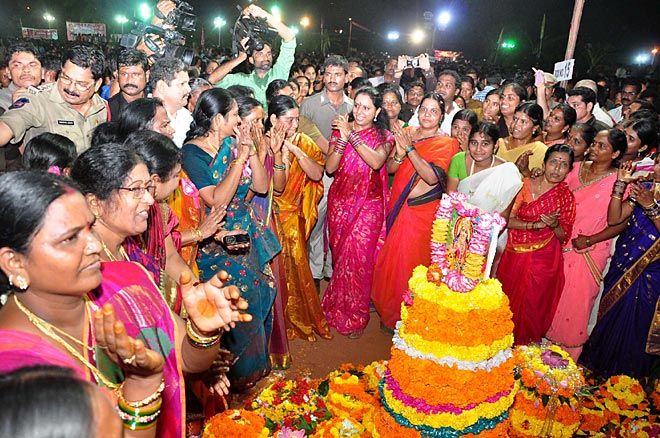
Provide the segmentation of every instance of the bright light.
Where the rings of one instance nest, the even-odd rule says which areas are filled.
[[[146,3],[143,3],[139,5],[139,13],[140,17],[144,20],[148,20],[150,19],[152,14],[150,5]]]
[[[388,32],[387,39],[392,41],[397,40],[398,40],[400,36],[399,32],[395,31]]]
[[[658,53],[658,48],[653,48],[651,51],[652,54],[655,55]]]
[[[271,12],[274,17],[277,21],[281,21],[281,10],[278,5],[274,5],[271,9]]]
[[[55,20],[55,17],[48,13],[45,13],[43,16],[44,19],[50,23],[51,22]]]
[[[292,31],[295,34],[293,35],[297,35],[299,34],[299,30],[298,27],[294,26],[289,26]]]
[[[515,42],[511,41],[505,41],[501,43],[501,47],[505,49],[514,49],[516,46]]]
[[[124,24],[128,22],[128,20],[125,16],[121,15],[117,15],[116,17],[115,15],[115,20],[120,24]]]
[[[439,25],[442,26],[447,26],[451,20],[451,16],[448,11],[444,11],[439,14],[439,15],[437,20]]]
[[[647,54],[640,54],[635,58],[636,62],[636,63],[641,64],[648,62],[650,59],[649,55]]]
[[[306,17],[302,17],[300,21],[300,25],[304,28],[305,28],[310,25],[310,20],[309,18],[305,16]]]
[[[425,36],[424,32],[420,29],[416,29],[411,33],[411,38],[412,42],[416,44],[420,43],[424,40]]]
[[[213,22],[215,27],[218,28],[219,28],[223,27],[226,23],[226,21],[221,17],[216,17]]]

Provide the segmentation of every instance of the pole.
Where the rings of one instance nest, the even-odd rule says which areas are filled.
[[[577,38],[579,31],[580,24],[585,0],[575,0],[573,15],[571,22],[568,42],[564,60],[572,59],[574,55]],[[566,88],[567,81],[561,81],[561,87]]]
[[[349,33],[348,37],[347,54],[348,55],[350,54],[351,42],[352,34],[353,22],[351,18],[349,18]]]
[[[501,43],[503,35],[503,32],[504,28],[502,28],[499,34],[498,40],[497,40],[495,53],[494,57],[493,64],[497,64],[497,61]]]
[[[546,21],[546,14],[544,14],[541,26],[539,42],[539,46],[537,56],[537,61],[540,61],[542,50],[543,41],[545,29]]]

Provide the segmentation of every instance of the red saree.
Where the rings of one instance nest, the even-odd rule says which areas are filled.
[[[416,198],[407,197],[405,191],[414,177],[413,188],[419,178],[410,160],[405,160],[395,173],[388,211],[394,215],[399,198],[404,195],[398,214],[389,230],[383,247],[377,259],[371,291],[371,298],[383,324],[392,329],[399,320],[402,297],[408,289],[408,282],[416,265],[430,265],[430,246],[426,244],[411,244],[411,242],[430,242],[433,222],[438,205],[446,184],[446,180],[439,183],[444,189],[437,192],[435,196],[422,195]],[[417,151],[425,161],[447,172],[451,159],[459,150],[459,145],[456,139],[446,136],[437,136],[419,140],[414,144]]]
[[[515,344],[521,345],[540,341],[551,325],[564,283],[563,258],[561,248],[565,242],[560,242],[549,227],[538,230],[522,230],[510,229],[506,249],[502,257],[497,273],[497,277],[509,299],[513,315]],[[535,200],[532,195],[531,180],[524,180],[524,184],[514,203],[512,214],[522,221],[540,221],[540,214],[549,214],[560,209],[559,224],[565,233],[566,239],[570,238],[575,217],[575,198],[566,183],[562,182]]]

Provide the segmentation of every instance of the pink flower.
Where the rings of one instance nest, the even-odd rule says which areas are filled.
[[[411,290],[409,289],[404,293],[403,298],[403,300],[406,305],[411,306],[413,303],[413,295]]]
[[[545,364],[551,367],[556,368],[562,368],[568,366],[569,362],[568,360],[564,359],[557,353],[549,350],[546,350],[541,354],[541,358]]]
[[[305,438],[305,431],[303,430],[294,430],[286,426],[284,426],[279,433],[278,432],[277,438]]]

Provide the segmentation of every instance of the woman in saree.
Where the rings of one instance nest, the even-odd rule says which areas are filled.
[[[532,140],[541,134],[543,118],[543,110],[539,105],[529,102],[525,102],[517,107],[509,128],[510,135],[499,139],[497,143],[497,155],[505,160],[516,164],[519,170],[523,176],[530,176],[532,168],[542,168],[547,147],[543,142]]]
[[[190,317],[188,325],[170,311],[149,274],[139,264],[125,261],[102,262],[103,243],[98,237],[95,201],[87,199],[68,181],[47,173],[15,172],[0,176],[4,189],[0,193],[0,292],[9,294],[9,299],[0,312],[0,372],[4,373],[25,366],[54,365],[72,369],[78,377],[99,385],[123,419],[126,437],[185,437],[182,372],[198,372],[207,369],[217,355],[220,335],[237,321],[250,319],[250,315],[240,315],[238,309],[247,307],[236,288],[224,288],[225,274],[215,276],[208,283],[193,285],[187,274],[182,281],[182,295]],[[146,166],[138,161],[130,160],[112,170],[117,178],[123,178],[124,190],[113,190],[113,207],[123,216],[126,227],[147,228],[147,215],[142,206],[152,203]]]
[[[451,126],[451,136],[455,138],[459,141],[459,150],[465,152],[468,148],[468,143],[471,133],[478,123],[478,119],[476,114],[474,111],[467,109],[462,109],[455,114]]]
[[[569,105],[564,103],[559,103],[552,110],[546,118],[543,129],[543,141],[546,146],[551,146],[555,144],[566,144],[569,130],[576,121],[577,115],[575,109]]]
[[[595,129],[591,126],[586,124],[576,124],[569,130],[566,142],[573,151],[575,156],[575,162],[583,162],[588,155],[588,150],[594,139],[597,133]]]
[[[230,283],[237,286],[251,304],[253,320],[248,324],[243,324],[222,340],[223,346],[239,358],[228,374],[234,390],[239,392],[253,386],[260,379],[270,372],[268,346],[272,324],[271,312],[276,290],[270,262],[280,250],[280,246],[272,232],[261,221],[247,199],[250,189],[259,195],[268,192],[268,179],[264,167],[252,145],[252,140],[249,134],[250,124],[242,124],[239,131],[238,106],[234,98],[225,90],[218,88],[202,93],[196,107],[187,140],[184,145],[182,166],[197,189],[208,210],[227,204],[226,229],[247,232],[250,239],[249,247],[235,249],[220,241],[208,238],[200,244],[197,260],[201,280],[207,280],[222,268],[230,274]],[[235,141],[230,135],[236,134]]]
[[[326,171],[335,177],[328,196],[328,214],[329,242],[333,257],[333,274],[322,301],[322,307],[329,324],[337,329],[339,333],[353,339],[360,338],[369,320],[369,301],[375,263],[385,238],[385,223],[386,207],[389,197],[386,162],[394,143],[394,138],[388,130],[389,126],[387,114],[382,107],[382,96],[373,87],[365,87],[356,92],[354,108],[350,117],[341,115],[334,121],[329,153],[326,160]]]
[[[181,170],[181,153],[171,139],[154,131],[143,130],[132,133],[124,144],[136,152],[148,168],[154,187],[154,202],[149,209],[148,226],[145,233],[135,238],[142,250],[156,261],[159,271],[157,283],[166,301],[174,312],[178,314],[182,311],[181,298],[178,281],[183,271],[188,271],[195,279],[197,276],[179,253],[181,246],[199,242],[213,236],[220,231],[225,212],[225,208],[218,208],[200,222],[199,227],[183,230],[178,229],[179,221],[166,202],[179,184],[179,174]]]
[[[414,241],[430,241],[432,225],[440,199],[445,191],[447,170],[452,156],[458,151],[458,140],[441,132],[440,127],[444,114],[444,100],[438,93],[431,93],[424,97],[418,110],[420,127],[404,129],[396,126],[393,131],[397,146],[388,158],[387,163],[388,172],[395,173],[386,221],[387,227],[387,235],[383,248],[377,258],[371,290],[371,298],[381,320],[381,330],[390,334],[400,317],[401,303],[413,270],[417,265],[430,265],[430,247],[426,245],[410,245]]]
[[[311,138],[302,133],[297,133],[299,111],[297,103],[289,96],[276,96],[269,105],[269,118],[266,124],[267,128],[284,129],[286,138],[285,147],[277,153],[282,156],[283,164],[276,167],[274,171],[287,175],[285,188],[274,197],[277,205],[276,213],[282,225],[283,233],[281,241],[287,290],[288,294],[284,305],[287,337],[291,339],[299,338],[314,342],[317,335],[328,340],[332,337],[320,304],[320,300],[309,265],[307,250],[307,240],[317,219],[317,205],[323,195],[323,186],[322,182],[324,159],[321,151]]]
[[[246,198],[250,203],[259,219],[277,238],[281,243],[283,233],[281,224],[276,214],[276,207],[273,198],[276,191],[281,191],[286,183],[286,175],[281,173],[275,173],[274,168],[275,161],[274,150],[281,150],[284,139],[283,133],[273,130],[266,136],[264,132],[264,122],[266,114],[261,103],[252,97],[238,96],[236,100],[238,107],[241,124],[246,124],[250,126],[251,135],[254,140],[257,156],[264,166],[268,180],[268,190],[262,194],[258,194],[250,190]],[[273,305],[272,316],[272,328],[269,344],[270,365],[274,369],[286,369],[290,367],[291,361],[290,349],[287,337],[284,310],[284,301],[287,295],[287,283],[282,252],[281,252],[270,261],[277,292]],[[270,83],[266,95],[273,84],[279,82],[290,91],[290,87],[282,80],[275,80]]]
[[[505,138],[510,135],[514,117],[517,108],[528,99],[527,90],[516,82],[511,82],[502,86],[500,93],[499,110],[500,108],[500,116],[497,123],[501,138]],[[541,111],[541,121],[543,118],[542,109]]]
[[[600,377],[607,378],[614,375],[624,374],[641,379],[649,376],[652,363],[660,351],[660,308],[657,303],[660,296],[660,206],[658,202],[660,195],[660,161],[656,157],[652,182],[636,182],[632,175],[635,170],[631,162],[626,162],[620,167],[614,184],[608,209],[608,223],[614,226],[619,225],[624,228],[619,236],[609,270],[604,279],[604,290],[598,313],[598,320],[580,357],[580,363]],[[628,197],[624,199],[626,187],[631,185]]]
[[[626,152],[626,136],[621,130],[614,129],[609,131],[600,131],[589,148],[588,161],[583,161],[576,165],[566,178],[566,183],[575,196],[576,204],[576,213],[571,242],[563,250],[565,283],[552,324],[545,337],[552,342],[559,345],[577,360],[588,337],[587,328],[590,314],[599,291],[603,271],[611,250],[611,238],[617,233],[607,227],[607,209],[611,188],[617,176],[618,159]]]
[[[547,149],[543,165],[543,174],[533,180],[525,179],[521,190],[514,202],[507,226],[509,231],[507,245],[498,268],[497,277],[510,301],[514,325],[514,342],[518,345],[541,341],[551,324],[560,295],[564,285],[564,269],[561,249],[570,236],[575,218],[575,197],[564,181],[573,164],[573,152],[567,145],[555,145]]]
[[[467,152],[459,152],[452,159],[449,168],[447,191],[459,191],[469,196],[468,202],[487,212],[500,212],[507,218],[508,208],[520,189],[522,183],[516,166],[495,155],[495,145],[499,138],[499,132],[495,124],[485,121],[479,122],[469,137]]]

